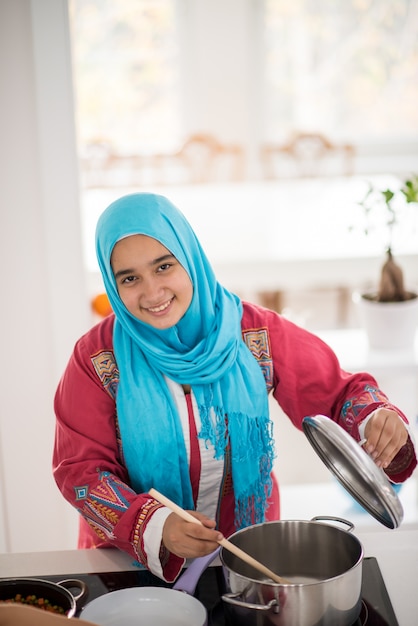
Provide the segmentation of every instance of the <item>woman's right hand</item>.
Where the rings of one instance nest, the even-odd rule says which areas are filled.
[[[218,542],[223,539],[223,535],[215,529],[216,525],[215,521],[210,519],[204,515],[195,511],[187,511],[202,523],[200,524],[189,522],[184,520],[175,513],[171,513],[167,518],[164,524],[162,538],[164,546],[172,553],[183,558],[194,558],[207,555],[215,550],[218,546]]]

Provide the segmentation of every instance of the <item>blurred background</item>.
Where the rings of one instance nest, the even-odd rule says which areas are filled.
[[[259,149],[268,144],[284,144],[295,131],[321,133],[335,143],[350,143],[355,149],[352,173],[406,173],[416,164],[418,116],[416,104],[418,92],[417,77],[418,6],[409,0],[350,0],[346,2],[295,0],[231,0],[227,2],[198,0],[69,0],[79,154],[83,160],[83,171],[93,166],[92,153],[117,157],[142,156],[174,152],[194,133],[212,134],[221,143],[238,145],[246,155],[241,177],[253,179],[265,175]]]
[[[126,193],[151,190],[168,195],[189,218],[215,266],[220,280],[241,296],[268,305],[330,341],[346,369],[369,369],[415,424],[418,407],[416,354],[371,356],[358,329],[361,323],[351,297],[354,290],[372,286],[377,280],[386,242],[379,232],[366,233],[358,204],[371,184],[395,187],[418,169],[418,4],[412,0],[4,0],[0,3],[1,189],[0,247],[3,288],[1,330],[4,399],[0,415],[0,552],[75,548],[76,516],[56,489],[50,472],[54,429],[53,394],[76,340],[108,311],[94,254],[94,229],[99,215],[112,200]],[[284,486],[284,513],[293,514],[292,502],[307,499],[299,489],[330,486],[332,479],[300,434],[290,427],[280,411],[273,408],[278,437],[278,475]],[[395,253],[402,261],[410,287],[418,287],[418,215],[412,210],[398,226]],[[416,519],[416,480],[406,495],[409,517]],[[326,498],[317,513],[330,513]]]

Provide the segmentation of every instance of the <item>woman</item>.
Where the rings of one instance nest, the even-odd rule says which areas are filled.
[[[249,524],[279,518],[279,489],[272,471],[274,450],[267,398],[270,392],[298,429],[306,415],[327,414],[358,440],[367,438],[366,449],[394,482],[403,482],[416,467],[416,457],[403,414],[390,403],[373,378],[365,372],[353,375],[341,370],[336,356],[320,339],[265,308],[244,302],[219,284],[194,232],[184,217],[165,197],[145,193],[126,196],[111,204],[98,221],[96,236],[97,255],[106,290],[114,312],[79,339],[56,393],[55,406],[57,421],[53,466],[55,478],[62,493],[81,513],[79,548],[114,545],[132,555],[158,577],[171,582],[178,576],[187,557],[203,556],[216,549],[219,538]],[[148,495],[152,486],[203,521],[202,525],[186,523]]]

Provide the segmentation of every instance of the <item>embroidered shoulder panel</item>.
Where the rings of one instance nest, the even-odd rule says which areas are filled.
[[[273,362],[269,337],[268,328],[259,328],[257,329],[251,329],[243,331],[242,335],[245,343],[258,362],[262,370],[266,383],[267,391],[270,392],[273,387]]]
[[[115,399],[119,380],[119,372],[114,355],[112,351],[102,351],[97,354],[92,356],[91,360],[96,373],[100,380],[102,385],[112,398]]]
[[[113,351],[102,351],[90,357],[96,373],[103,387],[116,404],[116,395],[119,382],[119,372],[114,355]],[[120,461],[124,464],[124,459],[121,439],[119,425],[115,408],[115,429]]]

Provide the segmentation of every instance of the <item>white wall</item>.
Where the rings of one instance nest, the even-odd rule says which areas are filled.
[[[51,475],[51,459],[54,428],[53,394],[74,342],[90,325],[82,256],[77,165],[76,158],[67,8],[66,0],[1,0],[0,5],[0,94],[1,101],[0,184],[1,211],[0,234],[2,297],[0,333],[2,364],[2,395],[0,419],[0,549],[4,551],[30,551],[64,549],[75,545],[75,516],[56,488]]]

